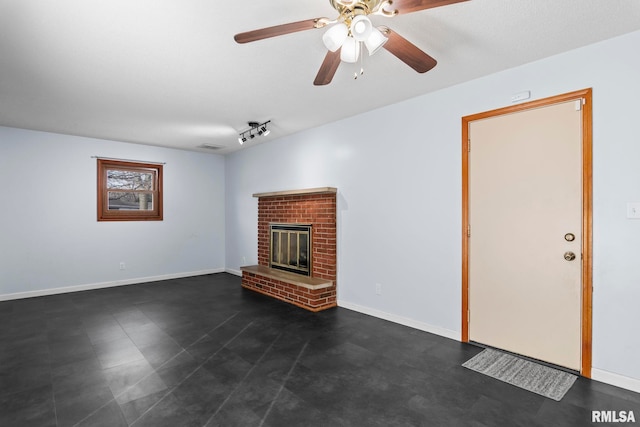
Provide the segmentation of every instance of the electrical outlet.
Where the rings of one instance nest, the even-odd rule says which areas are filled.
[[[246,266],[246,258],[244,255],[242,258],[242,266]]]
[[[382,293],[382,285],[378,283],[376,283],[375,286],[375,292],[377,295],[381,295]]]
[[[119,267],[120,270],[125,270],[126,267],[125,262],[120,262]]]
[[[640,217],[640,203],[636,202],[629,202],[627,205],[627,218],[632,219],[639,219]]]

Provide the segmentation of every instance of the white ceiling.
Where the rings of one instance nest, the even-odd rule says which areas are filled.
[[[438,60],[438,66],[426,74],[418,74],[385,50],[365,59],[365,75],[354,81],[354,64],[341,64],[331,84],[320,88],[312,84],[326,52],[321,39],[324,30],[311,30],[241,45],[232,39],[235,33],[311,18],[337,16],[328,0],[259,0],[237,1],[197,0],[0,0],[0,125],[200,151],[202,143],[225,147],[213,152],[226,153],[239,149],[238,132],[248,129],[247,122],[272,120],[271,134],[245,143],[245,147],[280,137],[612,37],[640,29],[640,0],[475,0],[390,18],[374,17],[374,25],[387,25]]]

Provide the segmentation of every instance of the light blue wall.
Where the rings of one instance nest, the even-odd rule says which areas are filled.
[[[224,250],[224,158],[220,156],[110,141],[0,127],[0,296],[64,288],[185,274],[225,269]],[[147,222],[96,222],[96,160],[93,155],[148,161],[164,162],[164,220]],[[119,262],[125,262],[126,270],[119,270]]]
[[[640,93],[640,55],[633,55],[640,45],[640,31],[416,98],[229,155],[226,160],[227,235],[232,237],[226,247],[227,268],[236,270],[245,257],[248,264],[256,262],[257,203],[252,193],[323,186],[338,187],[338,301],[413,321],[460,336],[461,297],[461,117],[510,105],[511,94],[530,89],[534,100],[590,87],[594,88],[594,300],[593,367],[640,380],[640,341],[635,338],[640,317],[640,220],[626,220],[626,202],[640,200],[640,143],[637,128]],[[375,283],[382,283],[382,296],[375,294]]]

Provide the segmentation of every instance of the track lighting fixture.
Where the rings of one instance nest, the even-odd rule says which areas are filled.
[[[251,127],[247,130],[240,132],[239,135],[238,141],[241,145],[249,139],[255,138],[256,134],[260,136],[264,136],[269,135],[270,131],[267,127],[271,120],[262,123],[256,122],[248,122],[248,124]]]

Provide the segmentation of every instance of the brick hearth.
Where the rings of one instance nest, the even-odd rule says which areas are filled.
[[[258,266],[242,267],[242,286],[247,288],[299,306],[312,311],[318,311],[337,306],[336,297],[337,260],[336,253],[336,188],[325,187],[325,188],[254,194],[258,199]],[[275,270],[269,268],[269,223],[295,223],[312,225],[311,239],[312,239],[311,277]]]

